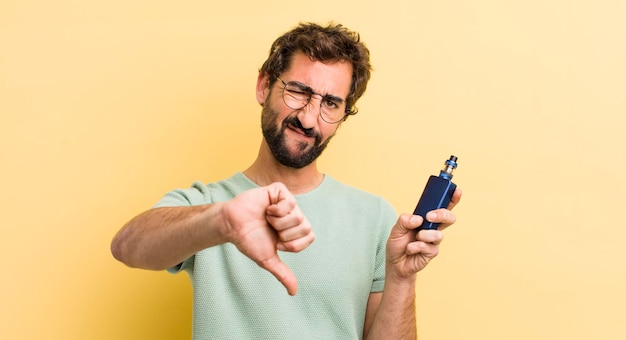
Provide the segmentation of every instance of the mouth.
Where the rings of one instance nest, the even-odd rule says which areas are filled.
[[[309,138],[314,138],[314,134],[312,132],[305,130],[302,129],[292,124],[288,124],[287,127],[290,130],[301,136]]]
[[[307,137],[309,139],[313,139],[317,140],[320,138],[313,128],[305,129],[297,118],[292,118],[294,119],[289,119],[284,122],[285,127],[290,130],[301,136]]]

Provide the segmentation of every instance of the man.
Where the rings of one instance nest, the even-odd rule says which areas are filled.
[[[339,25],[301,24],[275,41],[257,79],[256,96],[262,108],[263,139],[257,158],[248,169],[220,182],[208,184],[195,183],[191,188],[169,192],[154,208],[139,215],[126,224],[115,237],[111,245],[113,255],[128,266],[156,270],[187,271],[193,283],[194,295],[193,338],[229,339],[416,339],[415,300],[416,273],[437,255],[443,236],[440,230],[413,231],[422,223],[422,217],[404,214],[398,218],[390,204],[378,197],[340,183],[317,169],[316,160],[344,121],[356,112],[355,103],[365,91],[370,75],[369,52],[356,34]],[[455,222],[455,216],[446,208],[428,213],[428,220],[441,223],[441,229]],[[456,191],[449,209],[459,202],[461,194]]]

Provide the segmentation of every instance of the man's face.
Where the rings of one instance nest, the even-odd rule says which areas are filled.
[[[320,96],[313,96],[310,103],[302,109],[296,110],[290,108],[283,102],[282,95],[284,86],[281,81],[276,81],[263,98],[262,125],[263,135],[272,154],[280,163],[286,166],[299,169],[308,165],[315,161],[324,150],[335,133],[340,123],[330,124],[323,121],[320,117]],[[312,88],[314,92],[346,99],[350,89],[352,70],[350,63],[345,62],[323,63],[316,61],[312,61],[302,53],[296,53],[293,58],[291,68],[278,76],[286,82],[296,81]]]
[[[304,129],[295,115],[286,117],[282,122],[279,122],[279,113],[269,105],[264,105],[262,113],[262,131],[269,148],[276,159],[283,165],[298,169],[310,164],[319,156],[326,147],[332,136],[329,136],[323,143],[321,134],[313,129]],[[286,134],[286,129],[297,129],[308,138],[311,138],[313,142],[309,143],[303,141],[295,142],[295,150],[290,149],[288,140]]]

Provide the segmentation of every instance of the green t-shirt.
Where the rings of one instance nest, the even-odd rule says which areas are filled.
[[[295,196],[299,206],[312,225],[316,239],[309,247],[299,253],[279,252],[280,257],[294,272],[298,281],[298,294],[290,297],[279,281],[237,250],[235,246],[229,243],[205,249],[170,271],[175,272],[186,270],[190,276],[194,290],[193,339],[362,339],[367,300],[371,292],[382,292],[384,286],[385,246],[388,235],[397,218],[397,214],[388,202],[379,197],[340,183],[327,175],[323,182],[311,192]],[[228,200],[241,192],[258,186],[240,172],[230,178],[211,184],[194,183],[191,188],[171,191],[155,207],[199,205]]]

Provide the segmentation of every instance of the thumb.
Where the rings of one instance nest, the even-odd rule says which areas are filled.
[[[407,234],[421,225],[423,221],[422,217],[418,215],[402,214],[399,218],[394,228],[392,228],[392,237],[401,237]]]
[[[268,271],[278,279],[285,287],[289,295],[293,296],[296,294],[298,287],[297,280],[294,273],[291,270],[280,258],[277,254],[272,257],[266,260],[258,262],[258,265],[262,268]]]

